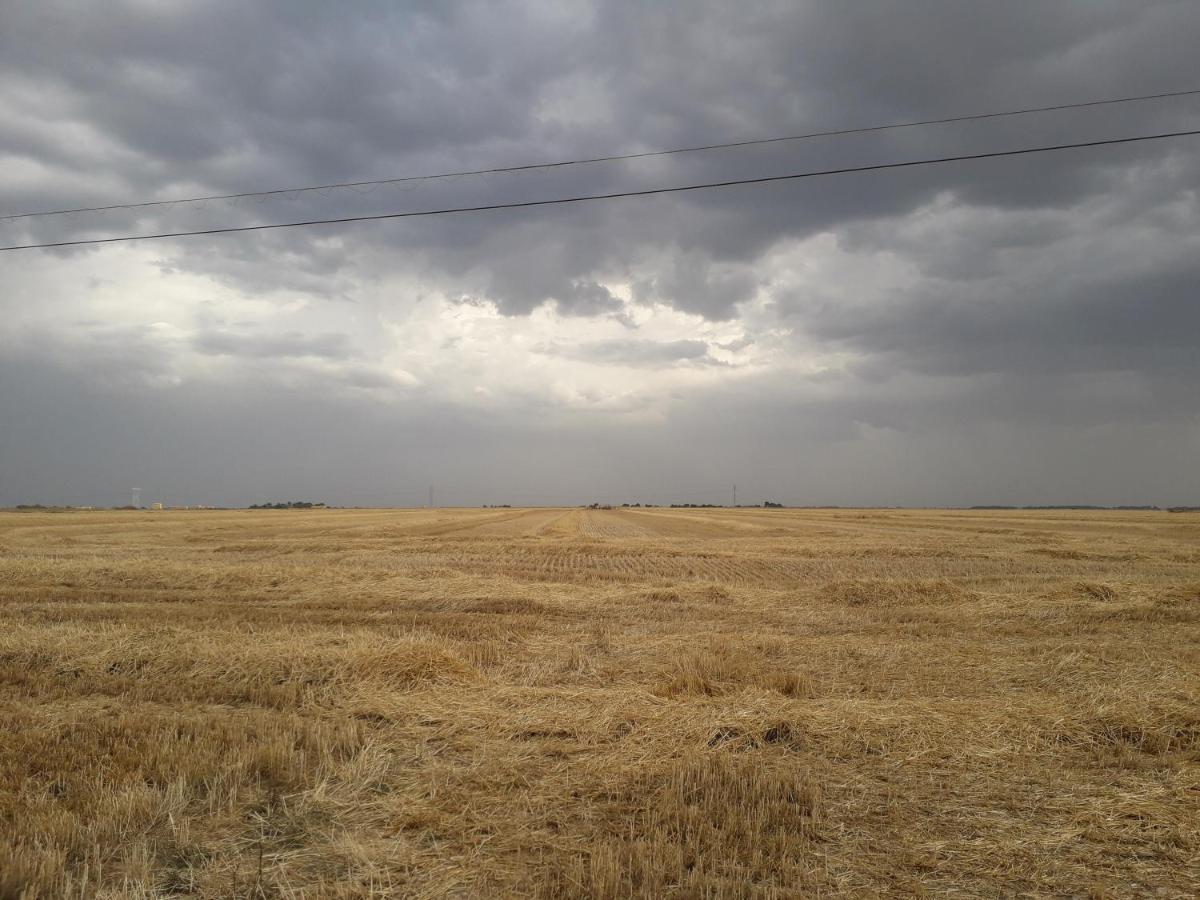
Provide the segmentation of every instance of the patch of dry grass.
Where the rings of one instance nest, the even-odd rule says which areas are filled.
[[[852,606],[889,607],[962,603],[978,599],[978,595],[947,579],[860,579],[837,580],[825,586],[825,593],[837,602]]]
[[[752,897],[914,895],[1196,896],[1200,891],[1200,520],[1158,513],[721,510],[605,510],[0,513],[0,900],[71,897]]]

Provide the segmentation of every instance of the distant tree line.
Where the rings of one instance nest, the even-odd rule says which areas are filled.
[[[700,509],[717,508],[729,508],[724,504],[702,503],[671,503],[668,508]],[[626,503],[621,504],[621,508],[659,508],[660,504],[640,503]],[[784,508],[784,504],[770,501],[764,501],[761,508]],[[594,509],[612,509],[612,505],[596,503],[591,503],[585,508]],[[758,508],[753,506],[741,506],[737,508]]]
[[[680,504],[671,504],[671,508],[728,508],[727,505],[706,503],[701,504],[693,503],[684,503]],[[761,506],[763,508],[784,508],[783,503],[768,501],[764,501]],[[757,508],[752,506],[741,505],[736,508]]]
[[[1162,508],[1154,505],[1123,505],[1113,506],[1078,504],[1063,504],[1061,505],[976,505],[967,508],[974,510],[1107,510],[1130,511],[1156,511]],[[1167,511],[1179,511],[1189,509],[1185,507],[1174,507]]]
[[[254,509],[303,509],[326,508],[326,504],[322,502],[298,501],[289,501],[284,502],[257,504],[253,504],[247,508]]]

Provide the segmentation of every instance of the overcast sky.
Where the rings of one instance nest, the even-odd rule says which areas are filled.
[[[726,502],[736,482],[740,502],[864,505],[1200,503],[1200,138],[579,205],[0,255],[0,503],[120,504],[139,485],[144,502],[229,504],[300,498],[350,505],[423,504],[430,484],[442,503]],[[41,1],[0,5],[0,215],[567,159],[1200,87],[1195,51],[1200,6],[1193,2],[961,2],[954,0],[780,3],[373,2]],[[481,178],[1,222],[1,244],[538,199],[1200,127],[1200,97]]]

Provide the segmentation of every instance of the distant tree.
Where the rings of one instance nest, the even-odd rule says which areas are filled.
[[[322,502],[300,501],[289,501],[287,502],[282,502],[258,504],[252,504],[247,508],[254,509],[302,509],[325,508],[326,504]]]

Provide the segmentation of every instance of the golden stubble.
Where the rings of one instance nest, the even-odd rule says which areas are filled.
[[[1194,896],[1200,892],[1200,517],[1162,512],[543,509],[0,513],[0,898],[115,897],[760,897],[906,895]]]

